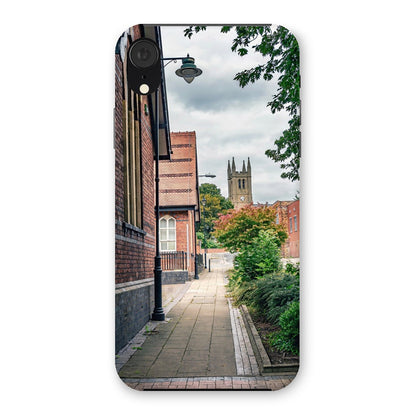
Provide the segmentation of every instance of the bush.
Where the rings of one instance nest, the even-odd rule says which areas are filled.
[[[299,302],[294,300],[280,316],[279,321],[280,331],[271,335],[270,339],[271,345],[281,351],[287,352],[295,355],[299,355]]]
[[[228,286],[231,291],[233,300],[235,305],[242,305],[240,304],[250,305],[252,302],[252,294],[256,287],[255,282],[242,282],[238,284],[234,281],[230,281]]]
[[[281,273],[277,275],[268,276],[257,281],[255,289],[251,293],[250,305],[260,314],[264,316],[266,320],[275,325],[279,323],[280,315],[286,310],[287,306],[290,302],[299,300],[299,279],[293,275],[285,273]]]
[[[289,262],[288,264],[287,262],[285,269],[286,273],[289,273],[295,276],[300,277],[300,264],[298,263],[294,264]]]
[[[261,230],[256,238],[249,244],[243,247],[235,258],[234,262],[237,274],[243,282],[249,280],[263,277],[264,275],[276,272],[281,268],[279,249],[279,243],[275,234],[271,231]]]
[[[250,281],[241,281],[238,277],[238,273],[234,272],[230,275],[228,287],[236,305],[245,304],[255,310],[256,313],[274,325],[278,325],[281,314],[286,310],[289,303],[299,300],[299,280],[296,276],[282,272],[276,275],[268,275],[261,279]]]

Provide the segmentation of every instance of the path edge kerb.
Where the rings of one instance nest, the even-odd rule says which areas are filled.
[[[239,308],[251,342],[252,346],[260,371],[262,375],[278,374],[283,375],[296,375],[299,369],[299,364],[272,364],[264,347],[260,337],[256,328],[246,305],[240,305]]]

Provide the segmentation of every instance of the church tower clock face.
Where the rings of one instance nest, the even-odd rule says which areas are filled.
[[[243,161],[242,170],[237,172],[236,168],[234,158],[234,157],[232,159],[232,163],[230,166],[230,161],[228,161],[228,167],[227,171],[228,181],[228,195],[229,199],[233,204],[235,209],[238,209],[249,204],[253,202],[252,197],[252,190],[251,167],[250,159],[248,157],[247,168],[244,159]]]

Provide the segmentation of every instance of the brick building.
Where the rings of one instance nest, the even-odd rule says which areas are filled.
[[[277,201],[270,205],[276,209],[276,224],[280,224],[283,225],[286,230],[288,230],[288,219],[287,206],[292,202],[290,201]],[[286,242],[282,245],[281,250],[281,256],[284,257],[288,257],[289,255],[289,245],[287,239]]]
[[[131,28],[121,36],[116,46],[115,61],[115,98],[114,121],[115,177],[115,284],[116,352],[120,350],[144,325],[148,321],[154,306],[154,268],[155,246],[155,214],[154,139],[156,135],[153,129],[154,123],[155,93],[144,97],[135,93],[127,85],[126,53],[130,44],[135,40],[141,37],[151,38],[161,46],[161,39],[159,30],[153,26],[138,25]],[[159,98],[159,137],[160,159],[169,160],[171,151],[167,103],[165,84],[161,82]]]
[[[299,247],[300,237],[299,239],[300,231],[300,200],[296,200],[292,202],[287,206],[288,222],[288,241],[287,241],[289,248],[289,257],[299,258]]]
[[[286,241],[281,248],[281,256],[285,258],[299,258],[299,229],[300,225],[299,220],[299,200],[291,201],[279,201],[279,200],[270,205],[276,209],[276,223],[283,225],[287,233],[288,237]],[[255,207],[260,207],[269,205],[268,203],[262,204],[263,203],[252,204]]]
[[[171,159],[160,163],[160,235],[161,253],[172,252],[170,253],[181,252],[185,253],[187,271],[189,277],[194,276],[195,272],[195,254],[197,249],[195,226],[200,219],[197,161],[196,134],[192,132],[170,132],[172,152]]]

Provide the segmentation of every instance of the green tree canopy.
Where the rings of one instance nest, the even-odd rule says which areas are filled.
[[[231,211],[227,214],[221,216],[215,225],[215,236],[221,244],[227,248],[232,252],[238,251],[251,244],[259,235],[261,230],[268,231],[276,237],[276,241],[278,248],[286,240],[287,234],[282,225],[275,222],[276,218],[276,212],[274,208],[269,206],[261,207],[256,207],[249,205],[237,210]]]
[[[289,128],[283,132],[282,136],[274,141],[275,148],[266,150],[265,154],[276,162],[283,169],[282,178],[287,178],[292,181],[299,180],[300,154],[300,77],[299,48],[296,38],[285,28],[281,26],[274,27],[270,26],[223,26],[220,31],[225,34],[235,29],[235,37],[232,42],[231,50],[241,56],[247,55],[251,50],[267,58],[267,62],[249,69],[244,70],[236,74],[234,78],[242,88],[261,79],[270,81],[277,77],[277,86],[276,91],[271,100],[267,104],[273,114],[282,110],[286,111],[290,114]],[[206,29],[206,26],[190,26],[184,30],[185,36],[191,38],[193,34]]]
[[[233,208],[233,203],[221,195],[221,191],[215,184],[205,183],[200,185],[199,189],[201,213],[201,221],[196,231],[204,232],[204,226],[205,228],[205,236],[209,239],[214,229],[214,224],[221,214],[225,214],[229,210]],[[202,201],[204,198],[206,202],[204,207]]]

